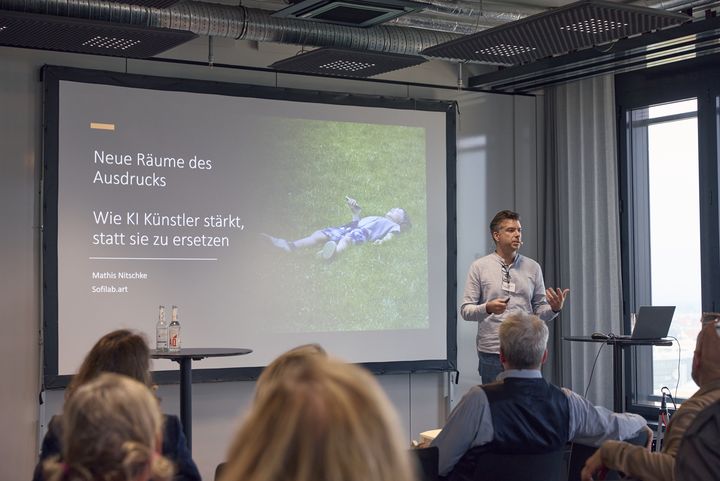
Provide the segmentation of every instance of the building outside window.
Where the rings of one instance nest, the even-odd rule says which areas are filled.
[[[635,354],[635,387],[632,391],[635,395],[634,403],[645,404],[656,402],[665,386],[680,398],[690,397],[697,388],[690,375],[695,340],[700,328],[699,320],[702,311],[697,123],[697,98],[633,109],[628,112],[631,134],[629,151],[635,188],[634,202],[635,212],[647,213],[646,217],[636,216],[635,245],[639,251],[635,268],[638,282],[648,286],[636,300],[635,312],[643,304],[677,306],[669,334],[679,341],[670,347],[637,347]]]
[[[615,88],[618,111],[618,146],[620,198],[624,330],[629,334],[631,314],[644,305],[671,305],[676,307],[669,334],[678,340],[670,347],[631,347],[626,354],[624,389],[626,410],[645,414],[649,419],[656,415],[664,386],[680,403],[698,389],[691,377],[692,361],[702,312],[720,310],[720,213],[718,198],[720,179],[718,174],[720,133],[720,68],[708,59],[696,59],[690,63],[686,62],[616,76]]]

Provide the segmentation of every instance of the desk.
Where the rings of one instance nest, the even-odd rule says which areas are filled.
[[[184,348],[175,352],[151,350],[151,358],[156,359],[169,359],[179,363],[180,369],[180,417],[184,432],[187,439],[187,445],[190,452],[192,447],[192,409],[191,404],[192,378],[191,361],[196,361],[211,357],[224,357],[250,354],[253,350],[241,348]]]
[[[613,410],[616,412],[624,412],[625,408],[624,402],[623,361],[623,351],[626,347],[631,346],[645,345],[652,346],[672,346],[672,340],[667,338],[647,340],[623,338],[594,339],[588,336],[568,336],[562,338],[567,341],[580,342],[605,343],[613,346]]]

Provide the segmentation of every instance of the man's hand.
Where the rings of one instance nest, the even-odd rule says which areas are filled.
[[[498,298],[491,300],[486,303],[486,311],[490,314],[502,314],[507,308],[508,303],[510,299],[509,297],[502,299]]]
[[[356,200],[347,196],[345,196],[346,202],[347,204],[351,210],[354,216],[358,216],[361,211],[361,208]]]
[[[547,288],[546,291],[546,297],[549,305],[554,312],[558,312],[562,310],[565,300],[571,290],[566,288],[567,289],[562,290],[559,288]]]
[[[393,233],[389,232],[383,238],[373,241],[373,244],[376,245],[380,245],[390,240],[394,237]]]
[[[581,481],[594,481],[593,475],[598,474],[597,479],[605,479],[607,472],[607,468],[603,465],[600,450],[599,448],[592,456],[587,459],[581,473]]]

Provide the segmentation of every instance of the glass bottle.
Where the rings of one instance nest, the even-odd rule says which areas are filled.
[[[181,329],[178,312],[178,307],[173,305],[172,308],[172,319],[169,325],[168,335],[169,333],[168,342],[168,349],[172,352],[181,350]]]
[[[165,307],[160,304],[159,309],[158,320],[156,326],[156,350],[159,352],[164,352],[168,350],[168,339],[169,329],[168,325],[165,320]]]

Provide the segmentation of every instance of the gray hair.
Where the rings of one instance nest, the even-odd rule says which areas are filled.
[[[534,315],[523,313],[516,313],[507,317],[500,325],[499,332],[500,348],[509,367],[516,369],[526,369],[537,368],[541,365],[543,356],[547,346],[549,332],[546,323]]]

